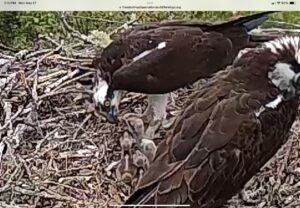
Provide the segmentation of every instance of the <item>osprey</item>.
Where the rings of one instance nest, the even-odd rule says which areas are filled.
[[[248,180],[259,171],[262,166],[267,162],[286,141],[289,135],[289,131],[296,117],[299,101],[298,93],[300,85],[300,41],[299,37],[286,36],[266,43],[259,48],[249,49],[240,54],[231,66],[224,70],[219,72],[201,89],[193,94],[183,110],[176,120],[173,128],[165,140],[159,145],[153,162],[141,180],[138,187],[131,197],[127,200],[126,205],[155,204],[173,205],[187,204],[191,207],[208,208],[215,208],[223,206],[227,200],[240,191]]]
[[[267,19],[270,12],[263,12],[228,22],[214,25],[197,22],[175,21],[139,26],[129,30],[123,34],[118,35],[113,42],[98,55],[94,58],[93,63],[94,67],[98,69],[95,79],[94,88],[94,101],[96,108],[101,110],[106,113],[109,122],[117,122],[118,105],[122,96],[122,91],[127,91],[148,94],[149,104],[147,109],[144,114],[150,121],[147,132],[155,132],[160,122],[165,118],[166,114],[165,108],[167,104],[167,93],[193,83],[202,78],[206,78],[219,70],[232,63],[232,62],[240,50],[246,47],[250,47],[256,42],[251,40],[252,36],[248,35],[249,31],[257,27]],[[153,134],[149,133],[148,137],[152,138]]]

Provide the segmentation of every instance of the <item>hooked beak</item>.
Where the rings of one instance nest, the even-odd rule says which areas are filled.
[[[118,122],[118,114],[115,106],[111,106],[108,108],[106,108],[100,104],[95,104],[94,102],[94,106],[95,112],[99,117],[100,115],[105,117],[108,121],[109,122],[114,124]]]
[[[114,124],[118,122],[118,118],[117,111],[115,106],[111,106],[109,109],[109,111],[104,111],[106,115],[106,117],[109,122]]]

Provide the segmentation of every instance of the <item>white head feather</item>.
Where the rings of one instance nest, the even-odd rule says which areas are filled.
[[[285,49],[283,48],[290,48],[294,50],[295,52],[294,56],[298,63],[300,64],[300,38],[295,36],[284,36],[268,42],[264,43],[264,45],[265,47],[270,49],[272,52],[276,54],[281,53],[279,52]]]
[[[95,86],[94,93],[94,101],[97,103],[103,104],[105,100],[107,93],[108,87],[109,89],[108,83],[104,80],[99,80],[97,85]]]

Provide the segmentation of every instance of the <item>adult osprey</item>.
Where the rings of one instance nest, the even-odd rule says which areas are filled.
[[[100,56],[96,56],[93,63],[98,70],[96,74],[94,88],[94,102],[97,108],[106,112],[109,122],[115,122],[117,117],[118,107],[122,94],[123,90],[140,93],[144,93],[148,94],[149,100],[149,104],[145,114],[151,115],[149,127],[147,132],[154,132],[157,127],[157,121],[161,121],[166,116],[165,109],[167,102],[167,93],[193,83],[201,78],[205,78],[220,70],[231,63],[241,49],[252,45],[251,37],[246,33],[257,27],[267,19],[267,15],[272,12],[265,12],[241,18],[225,23],[213,25],[196,22],[177,21],[165,22],[143,26],[139,26],[119,35],[107,48],[105,48]],[[150,133],[149,137],[154,136]]]
[[[129,205],[148,204],[172,204],[188,204],[192,207],[209,208],[221,207],[225,202],[242,189],[244,185],[276,152],[286,141],[291,127],[296,117],[299,101],[297,94],[300,86],[300,37],[283,37],[266,43],[260,48],[249,49],[240,55],[234,63],[225,70],[219,72],[201,89],[192,95],[181,113],[177,118],[174,128],[169,132],[169,136],[159,145],[154,161],[140,182],[138,188],[125,204]]]

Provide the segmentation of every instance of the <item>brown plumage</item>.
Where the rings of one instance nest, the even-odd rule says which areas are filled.
[[[298,37],[285,37],[275,41],[267,43],[261,48],[251,49],[241,55],[233,64],[224,71],[220,72],[201,89],[192,95],[181,113],[176,120],[174,128],[169,132],[168,136],[159,146],[154,160],[149,169],[143,177],[135,193],[126,201],[126,205],[151,204],[189,204],[193,207],[206,208],[214,208],[221,207],[229,199],[243,188],[244,184],[270,159],[287,139],[290,127],[296,118],[299,100],[297,94],[300,84],[299,80],[300,42]]]
[[[109,121],[113,122],[121,96],[113,94],[120,90],[150,94],[164,94],[193,83],[199,79],[208,77],[219,70],[232,63],[239,50],[246,47],[251,47],[257,43],[251,41],[251,36],[247,33],[261,24],[268,18],[267,15],[272,12],[263,12],[265,13],[256,14],[225,23],[215,25],[198,22],[178,21],[167,21],[160,23],[134,27],[126,32],[115,37],[114,41],[98,56],[95,57],[93,64],[98,70],[95,80],[95,91],[94,98],[95,104],[108,114]]]
[[[95,57],[94,62],[95,67],[99,69],[98,75],[102,78],[106,79],[111,90],[125,90],[142,93],[157,94],[167,93],[174,90],[192,83],[196,81],[200,78],[207,77],[231,63],[233,59],[242,48],[248,47],[255,43],[249,42],[250,37],[247,32],[261,24],[262,20],[258,21],[247,30],[243,24],[261,18],[265,19],[267,13],[261,13],[218,25],[212,25],[198,22],[176,21],[166,22],[145,26],[141,26],[131,30],[117,38],[102,52],[101,56]],[[134,62],[133,59],[145,51],[154,49],[155,51]],[[161,50],[155,48],[162,42],[166,42],[166,46]],[[218,57],[218,61],[215,61],[214,57]],[[104,75],[107,71],[109,73]]]

